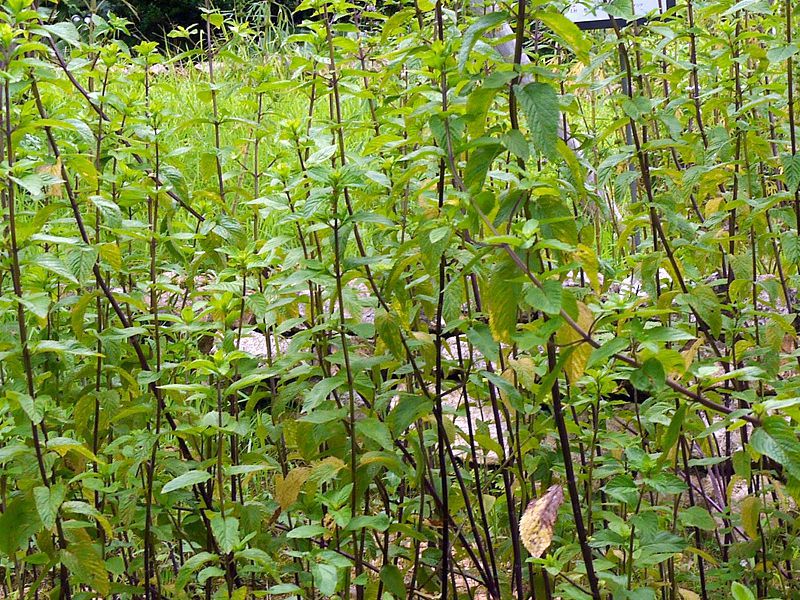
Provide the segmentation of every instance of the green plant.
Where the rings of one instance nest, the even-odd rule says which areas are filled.
[[[3,597],[237,598],[262,597],[631,598],[797,597],[795,545],[800,472],[796,315],[800,170],[795,135],[795,6],[716,0],[683,4],[643,24],[623,26],[629,9],[615,2],[612,30],[582,33],[550,1],[482,9],[422,0],[384,12],[338,0],[307,0],[297,8],[310,16],[303,28],[268,47],[254,43],[264,30],[205,4],[196,49],[164,56],[155,41],[123,44],[124,22],[96,18],[89,36],[27,0],[8,0],[0,9],[3,249],[0,261],[0,571]]]

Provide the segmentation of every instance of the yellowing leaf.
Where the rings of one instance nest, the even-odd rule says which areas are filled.
[[[582,338],[569,324],[565,323],[558,331],[556,335],[556,341],[563,349],[574,348],[566,361],[564,368],[571,384],[576,383],[584,373],[588,359],[592,351],[592,346],[586,342]],[[577,302],[579,313],[576,322],[585,332],[589,331],[593,322],[593,315],[590,309],[583,302]]]
[[[563,491],[560,485],[552,485],[545,494],[538,499],[530,503],[520,521],[520,538],[530,555],[537,558],[542,556],[552,542],[553,530],[559,508],[564,499]]]
[[[490,277],[484,296],[486,309],[489,315],[489,327],[496,340],[508,344],[512,344],[512,335],[516,332],[517,320],[517,311],[522,289],[522,284],[513,280],[519,275],[519,268],[509,259],[504,259],[497,266]]]
[[[720,197],[710,198],[706,204],[704,208],[704,214],[705,218],[709,218],[718,212],[724,200]]]
[[[580,262],[581,266],[588,277],[593,291],[599,294],[601,290],[601,285],[599,279],[599,261],[595,252],[592,248],[583,244],[579,244],[575,253],[575,258]]]
[[[307,467],[296,467],[287,473],[286,479],[281,475],[277,475],[275,481],[275,498],[283,510],[287,510],[297,499],[301,489],[311,473],[311,469]]]
[[[702,336],[696,340],[685,350],[681,353],[683,358],[685,370],[689,370],[699,350],[702,346],[704,342],[704,336],[700,335]]]
[[[103,560],[94,544],[87,541],[69,544],[68,549],[61,553],[63,562],[78,581],[87,585],[95,592],[102,596],[110,594],[110,584],[107,571]]]
[[[740,508],[740,515],[743,529],[750,539],[757,539],[759,535],[758,527],[761,510],[761,502],[759,498],[752,496],[748,496],[742,500]]]

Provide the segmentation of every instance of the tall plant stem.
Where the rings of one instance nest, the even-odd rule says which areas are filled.
[[[154,397],[155,409],[155,426],[150,456],[146,468],[145,524],[144,535],[144,583],[146,600],[150,600],[153,596],[151,581],[155,574],[154,545],[152,534],[152,517],[153,485],[158,452],[162,417],[162,403],[158,397]],[[157,285],[157,232],[160,186],[157,182],[154,193],[148,196],[148,215],[150,226],[149,252],[150,256],[150,308],[153,321],[153,336],[155,351],[155,371],[159,374],[161,367],[161,347],[159,317],[159,299]],[[153,122],[156,183],[160,172],[159,133],[158,126],[152,114],[148,115]],[[149,114],[150,84],[148,63],[145,56],[145,90]],[[155,593],[160,598],[161,592],[159,588]]]
[[[30,350],[28,343],[28,333],[24,307],[22,300],[24,295],[22,286],[16,218],[16,184],[10,177],[6,182],[6,188],[4,196],[8,219],[7,223],[10,242],[12,286],[16,297],[16,313],[27,391],[31,402],[36,403],[36,387]],[[11,117],[12,109],[9,79],[6,79],[3,88],[1,111],[4,107],[3,129],[6,158],[9,168],[13,168],[16,156],[13,140],[13,130]],[[51,483],[47,475],[42,444],[39,434],[40,427],[46,441],[46,432],[44,421],[37,423],[31,419],[31,429],[38,470],[44,486],[50,489]],[[62,562],[60,566],[60,598],[68,600],[72,597],[67,568]],[[56,516],[55,520],[59,545],[61,550],[66,550],[67,543],[60,517]]]
[[[565,469],[566,481],[571,503],[573,516],[592,597],[596,600],[601,598],[598,579],[595,571],[591,549],[588,544],[588,537],[584,523],[577,486],[570,448],[569,437],[564,417],[558,378],[556,378],[551,389],[553,417],[556,424]],[[556,347],[552,335],[547,344],[547,351],[548,369],[551,373],[555,371],[557,367]]]
[[[450,520],[448,471],[445,455],[446,433],[444,427],[442,391],[442,381],[443,375],[442,364],[443,324],[442,315],[446,282],[446,252],[442,252],[438,267],[438,286],[435,324],[436,328],[435,347],[436,352],[435,363],[435,393],[436,397],[434,411],[437,429],[437,445],[442,504],[441,509],[441,521],[446,524]],[[442,530],[441,549],[440,584],[441,596],[443,600],[448,597],[449,573],[451,556],[449,528],[445,525]],[[443,157],[439,162],[439,175],[437,187],[439,216],[441,217],[444,205],[446,165]],[[444,35],[441,0],[437,0],[435,7],[436,29],[439,42],[444,44]],[[446,114],[448,107],[447,74],[443,67],[440,82],[442,112]]]
[[[338,310],[338,327],[341,343],[347,384],[350,433],[350,473],[352,481],[351,504],[351,517],[358,515],[359,495],[357,476],[357,460],[358,449],[356,437],[355,397],[354,380],[350,362],[349,347],[346,331],[346,319],[344,307],[342,257],[344,250],[341,244],[339,206],[339,196],[347,193],[346,188],[342,190],[334,189],[332,208],[333,217],[334,269]],[[331,85],[333,90],[332,117],[336,121],[339,156],[339,164],[343,166],[347,164],[342,129],[342,114],[335,58],[336,59],[331,28],[330,16],[326,5],[324,15],[331,70]],[[358,577],[363,571],[363,564],[357,531],[353,531],[352,538],[355,557],[355,576]],[[359,584],[356,588],[357,600],[362,600],[364,596],[364,588]]]
[[[790,144],[792,157],[796,160],[798,151],[797,146],[797,134],[795,128],[795,114],[794,107],[795,103],[794,90],[794,75],[793,71],[794,60],[791,54],[787,59],[786,63],[787,85],[787,109],[789,122]],[[786,0],[785,5],[785,14],[787,46],[791,46],[793,38],[793,23],[792,12],[794,4],[793,0]],[[800,189],[795,189],[794,194],[795,228],[798,235],[800,235]]]

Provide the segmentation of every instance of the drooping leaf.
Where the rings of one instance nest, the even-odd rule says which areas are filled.
[[[548,158],[554,158],[556,154],[556,146],[558,138],[558,126],[559,114],[558,97],[553,87],[548,84],[539,82],[528,83],[523,87],[518,85],[514,87],[514,92],[526,117],[533,143],[536,149]]]
[[[95,592],[102,596],[107,596],[110,592],[110,584],[108,572],[105,564],[96,545],[88,541],[72,542],[61,554],[63,562],[78,581],[87,585]]]
[[[516,330],[518,306],[522,291],[522,284],[515,280],[519,274],[519,268],[509,259],[503,258],[495,268],[489,278],[484,296],[486,309],[489,315],[489,325],[492,333],[498,341],[508,344],[512,343],[512,337]]]
[[[392,564],[385,564],[381,569],[380,574],[380,578],[389,592],[396,598],[400,600],[405,600],[407,592],[403,576],[398,567]]]
[[[564,369],[571,383],[575,385],[583,375],[590,355],[592,351],[592,346],[582,338],[580,334],[571,326],[565,322],[559,329],[556,335],[556,342],[563,347],[574,347],[566,362]],[[591,309],[582,302],[578,302],[578,317],[575,321],[585,333],[589,331],[594,319]]]
[[[275,481],[275,498],[283,511],[287,510],[291,505],[295,503],[303,486],[311,473],[309,467],[296,467],[287,473],[285,478],[281,475],[277,475]]]
[[[34,488],[33,492],[38,513],[46,529],[52,529],[55,525],[59,509],[66,496],[66,488],[63,483],[58,483],[51,487],[41,486]]]
[[[240,544],[239,529],[239,521],[237,518],[228,516],[223,517],[221,514],[216,514],[210,520],[212,532],[219,546],[220,551],[227,554],[233,551]]]
[[[552,542],[553,530],[559,508],[563,502],[564,497],[561,485],[553,485],[541,497],[530,503],[520,520],[520,539],[532,557],[538,558],[545,552]]]
[[[28,493],[17,497],[9,502],[5,510],[0,517],[0,552],[13,559],[17,551],[26,549],[28,540],[37,533],[42,525],[33,496]]]
[[[758,527],[760,518],[761,508],[761,501],[758,497],[752,496],[748,496],[740,502],[740,515],[742,527],[749,538],[754,540],[759,538],[759,534]]]

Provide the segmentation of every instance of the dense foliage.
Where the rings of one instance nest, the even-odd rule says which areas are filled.
[[[550,0],[484,7],[417,0],[389,16],[342,0],[308,0],[300,7],[313,15],[302,33],[275,40],[267,53],[259,30],[212,10],[191,53],[162,57],[155,42],[121,44],[125,20],[99,17],[87,28],[50,20],[52,11],[29,0],[5,0],[0,8],[0,197],[3,212],[0,300],[0,598],[97,598],[553,598],[676,599],[800,597],[797,536],[800,469],[798,349],[795,325],[800,258],[800,164],[796,128],[795,2],[688,0],[641,25],[626,25],[627,3],[613,2],[614,28],[588,33],[578,30]]]

